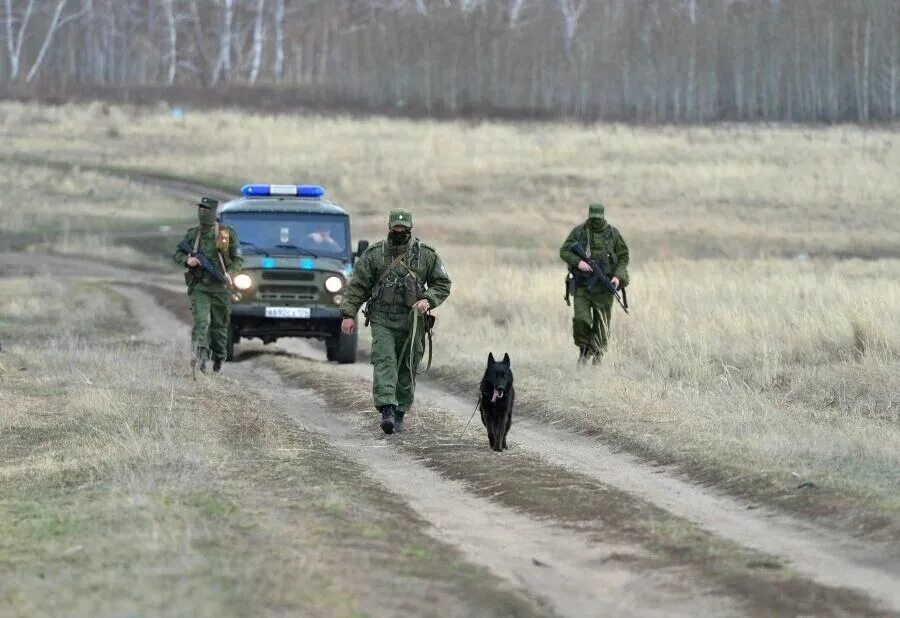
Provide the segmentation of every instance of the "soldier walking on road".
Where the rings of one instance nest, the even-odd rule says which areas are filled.
[[[624,288],[628,283],[629,250],[619,231],[606,222],[604,205],[597,203],[589,205],[588,220],[573,228],[560,248],[560,256],[568,265],[575,284],[573,330],[574,341],[579,350],[579,362],[583,364],[590,360],[597,366],[607,347],[610,331],[610,322],[614,295],[601,285],[590,289],[585,284],[593,271],[591,265],[572,251],[573,244],[581,244],[593,262],[601,267],[616,289]]]
[[[219,224],[216,219],[218,201],[204,196],[198,204],[199,226],[188,229],[174,256],[175,263],[186,266],[185,276],[193,319],[192,344],[194,356],[191,362],[204,372],[210,355],[213,361],[213,371],[218,373],[226,356],[232,276],[241,271],[243,260],[236,232],[232,228]],[[212,270],[203,267],[204,260]]]
[[[431,316],[425,314],[438,306],[449,296],[451,283],[441,259],[434,249],[412,237],[413,218],[410,212],[395,210],[389,215],[389,233],[387,239],[371,245],[355,264],[352,278],[345,293],[341,308],[343,318],[342,331],[346,336],[354,333],[358,310],[366,303],[365,314],[372,327],[373,394],[375,407],[381,412],[381,428],[387,434],[403,431],[403,419],[413,402],[416,371],[424,353],[426,324]]]

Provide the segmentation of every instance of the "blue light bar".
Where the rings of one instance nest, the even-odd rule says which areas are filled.
[[[263,259],[261,264],[263,269],[270,269],[275,267],[276,263],[275,258],[267,257]]]
[[[303,258],[305,259],[300,260],[300,265],[301,269],[308,270],[313,270],[315,265],[313,260],[308,258]]]
[[[311,198],[319,198],[325,195],[325,190],[321,186],[313,185],[277,185],[255,184],[247,184],[242,187],[241,194],[246,197],[264,197],[281,196]]]

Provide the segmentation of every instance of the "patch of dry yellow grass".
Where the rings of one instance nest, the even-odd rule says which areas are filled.
[[[238,186],[243,182],[317,182],[326,186],[331,196],[355,214],[358,229],[369,236],[383,229],[385,211],[394,206],[414,209],[420,216],[421,232],[436,242],[551,247],[582,214],[588,201],[606,200],[617,223],[644,257],[792,255],[799,252],[897,254],[895,236],[900,229],[894,212],[900,188],[900,146],[892,129],[724,126],[712,128],[636,128],[614,125],[437,123],[418,121],[265,115],[233,111],[189,112],[183,121],[173,121],[165,108],[110,107],[106,105],[45,107],[2,102],[0,116],[6,151],[25,152],[57,159],[129,166],[203,178],[218,178]]]
[[[108,257],[115,252],[120,262],[138,257],[119,247],[112,247],[115,243],[111,236],[120,231],[152,231],[163,225],[189,221],[194,218],[194,211],[186,204],[161,193],[153,188],[123,179],[77,168],[63,170],[43,166],[0,160],[0,250],[11,247],[41,251],[51,249],[59,253],[95,254],[99,257]]]

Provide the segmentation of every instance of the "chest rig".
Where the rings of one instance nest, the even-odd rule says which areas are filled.
[[[387,243],[383,244],[380,252],[381,264],[379,270],[380,274],[372,292],[372,301],[375,311],[384,310],[388,312],[406,313],[422,296],[425,290],[424,282],[422,274],[422,253],[419,241],[415,239],[404,252],[392,257],[390,249]]]
[[[590,222],[586,222],[582,227],[584,238],[583,243],[589,256],[603,266],[607,273],[613,273],[618,264],[618,258],[615,252],[615,246],[618,232],[615,228],[608,224],[602,232],[593,232],[590,228]]]

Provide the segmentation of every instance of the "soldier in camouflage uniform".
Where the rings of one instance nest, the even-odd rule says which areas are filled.
[[[599,363],[608,343],[611,316],[614,297],[608,290],[599,285],[590,290],[582,284],[591,272],[591,266],[572,252],[572,244],[580,243],[591,258],[603,266],[612,283],[618,288],[627,286],[629,281],[627,269],[629,262],[629,250],[619,231],[606,222],[604,205],[597,203],[589,205],[589,213],[587,221],[573,228],[560,248],[560,257],[569,267],[575,278],[576,289],[575,294],[573,326],[574,343],[579,349],[579,363],[585,363],[591,359],[595,365]]]
[[[218,373],[226,356],[226,346],[228,334],[231,292],[228,286],[218,281],[204,270],[197,258],[180,248],[174,253],[174,261],[188,269],[185,273],[193,320],[192,343],[196,362],[201,371],[205,372],[207,359],[211,357],[213,361],[213,371]],[[183,239],[197,252],[203,253],[225,276],[230,282],[232,276],[240,272],[243,260],[236,232],[232,228],[219,224],[216,220],[217,201],[204,196],[198,204],[198,216],[200,225],[189,229]]]
[[[366,313],[372,328],[373,393],[375,406],[381,413],[381,427],[386,434],[402,431],[404,417],[414,400],[415,373],[424,353],[425,335],[422,316],[439,305],[449,296],[451,283],[444,266],[436,251],[412,236],[413,219],[410,212],[395,210],[389,215],[389,233],[387,239],[371,245],[357,261],[341,306],[343,316],[342,331],[346,336],[352,334],[356,327],[356,316],[363,304],[368,302]],[[416,331],[415,341],[410,335],[415,321]]]

